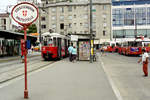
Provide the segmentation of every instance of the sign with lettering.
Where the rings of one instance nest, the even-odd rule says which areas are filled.
[[[11,15],[14,20],[21,25],[25,25],[32,24],[38,17],[38,8],[34,5],[30,3],[26,2],[21,2],[23,3],[20,3],[15,6],[14,7],[12,10]]]

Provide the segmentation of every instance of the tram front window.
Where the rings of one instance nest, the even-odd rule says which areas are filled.
[[[142,44],[141,42],[131,42],[130,41],[129,46],[135,47],[139,47],[143,45]]]

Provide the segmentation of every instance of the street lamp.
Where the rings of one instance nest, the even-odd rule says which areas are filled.
[[[93,61],[93,35],[92,32],[93,34],[92,27],[92,0],[90,0],[90,63],[94,62]]]

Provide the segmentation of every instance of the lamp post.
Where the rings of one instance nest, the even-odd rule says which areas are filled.
[[[134,16],[135,24],[135,28],[134,33],[136,39],[137,37],[137,24],[136,15],[136,11],[133,13],[135,13]]]
[[[93,61],[93,35],[92,32],[93,34],[92,27],[92,0],[90,0],[90,63],[94,62]]]
[[[40,41],[39,46],[41,52],[41,10],[39,6],[39,43]]]

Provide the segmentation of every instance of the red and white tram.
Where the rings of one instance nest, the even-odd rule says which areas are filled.
[[[70,38],[64,35],[61,35],[57,33],[51,33],[47,32],[42,34],[43,41],[41,51],[42,56],[44,59],[45,60],[56,59],[60,59],[64,57],[68,56],[68,47],[70,42]]]
[[[135,39],[134,39],[122,42],[122,46],[120,48],[119,53],[125,55],[138,55],[142,54],[142,48],[145,48],[147,52],[150,52],[150,39],[144,38],[145,39],[137,38]]]

